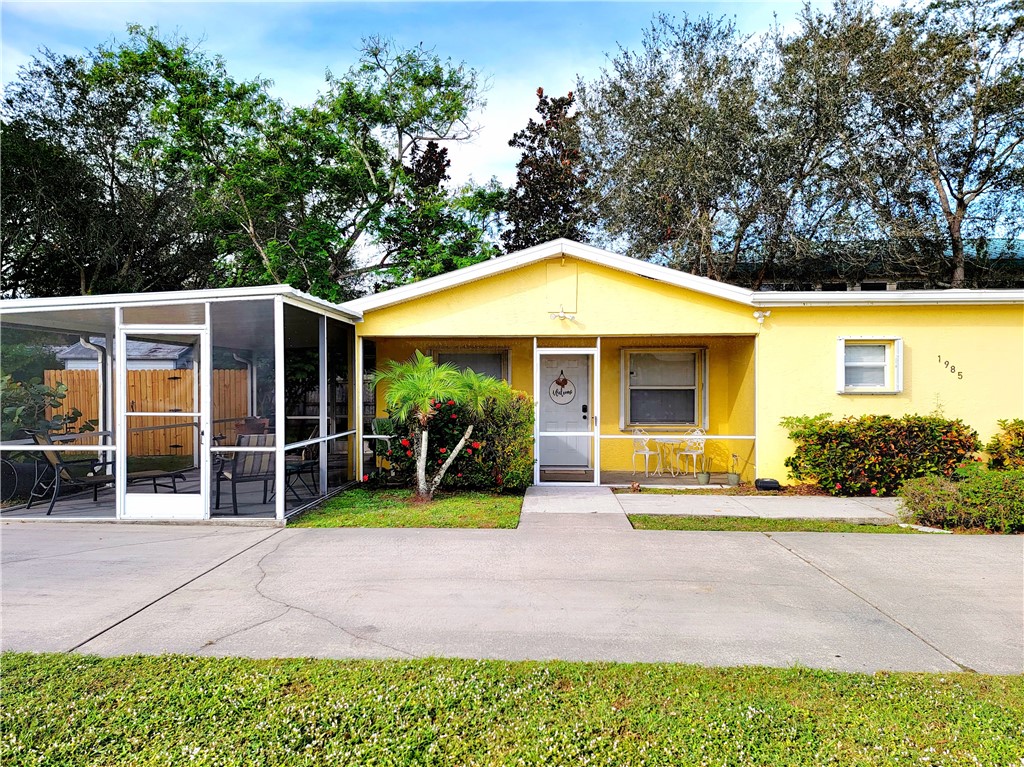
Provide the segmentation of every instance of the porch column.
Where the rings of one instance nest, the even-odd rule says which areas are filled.
[[[274,348],[275,370],[275,427],[274,431],[275,457],[275,516],[280,521],[285,520],[286,484],[284,451],[286,416],[285,399],[285,351],[284,306],[283,296],[274,296]]]
[[[353,388],[350,400],[353,404],[352,426],[355,430],[353,444],[355,477],[358,482],[363,476],[363,365],[363,339],[354,331],[353,338],[353,371],[351,384]]]
[[[540,456],[539,434],[540,426],[540,370],[537,337],[534,337],[532,358],[533,372],[533,398],[534,420],[533,450],[534,456],[534,474],[533,485],[539,485],[541,472],[539,460]]]
[[[319,324],[319,437],[322,439],[328,435],[328,409],[329,405],[328,388],[328,377],[327,362],[328,358],[327,319],[326,315],[319,315]],[[319,495],[324,496],[327,492],[327,463],[329,442],[322,442],[318,444],[319,467]]]
[[[595,340],[593,380],[594,400],[592,404],[592,421],[594,461],[594,486],[600,486],[601,464],[600,458],[601,438],[601,415],[602,411],[601,388],[601,339],[599,335]]]

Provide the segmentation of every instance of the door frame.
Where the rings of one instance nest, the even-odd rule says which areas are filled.
[[[533,338],[534,414],[534,485],[563,486],[600,485],[600,407],[601,397],[600,374],[600,338],[595,338],[595,347],[539,347],[537,337]],[[589,431],[568,433],[558,432],[541,432],[540,425],[541,377],[541,356],[558,356],[560,355],[577,355],[589,357],[591,388],[591,427]],[[545,482],[541,480],[540,447],[541,436],[589,436],[592,441],[593,471],[593,480],[589,482]]]
[[[205,520],[210,518],[209,498],[211,484],[209,446],[211,407],[210,374],[212,359],[211,336],[209,324],[209,304],[205,305],[205,323],[201,325],[163,324],[126,324],[122,322],[122,308],[117,309],[115,336],[116,340],[115,381],[116,422],[119,448],[115,456],[116,464],[115,479],[117,519],[169,520]],[[174,415],[191,416],[199,420],[198,434],[194,436],[194,452],[198,466],[200,483],[199,494],[174,494],[175,506],[186,513],[160,513],[169,503],[154,504],[153,515],[128,515],[127,469],[128,449],[128,415],[127,407],[127,339],[129,335],[198,336],[199,354],[193,363],[196,369],[193,379],[194,392],[193,401],[199,407],[196,411]]]

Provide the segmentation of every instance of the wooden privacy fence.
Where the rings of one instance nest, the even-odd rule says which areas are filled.
[[[132,412],[193,412],[194,370],[143,369],[127,371],[128,425],[128,456],[193,455],[194,427],[179,425],[191,419],[184,417],[131,417]],[[248,413],[247,372],[243,370],[213,370],[213,434],[225,434],[225,444],[234,444],[235,420],[242,420]],[[48,412],[48,417],[78,409],[82,414],[75,427],[89,420],[99,420],[99,379],[97,370],[46,370],[43,383],[51,387],[62,381],[68,388],[63,408]]]

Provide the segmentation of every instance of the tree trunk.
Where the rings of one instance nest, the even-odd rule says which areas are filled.
[[[419,449],[416,457],[417,477],[417,497],[429,500],[432,496],[426,477],[426,461],[428,442],[428,431],[425,427],[420,429]]]
[[[965,283],[965,257],[961,226],[962,212],[958,209],[955,215],[948,219],[948,225],[953,261],[953,269],[950,286],[952,288],[962,288]]]

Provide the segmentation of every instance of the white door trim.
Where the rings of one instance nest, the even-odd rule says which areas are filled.
[[[116,343],[115,371],[117,447],[115,455],[115,506],[117,519],[209,519],[209,502],[211,481],[209,456],[211,408],[212,361],[211,336],[209,326],[209,304],[206,304],[206,323],[198,325],[121,324],[123,307],[117,309],[115,321]],[[148,333],[163,336],[197,336],[199,343],[199,355],[193,359],[195,372],[193,386],[198,388],[199,398],[193,397],[193,405],[198,409],[188,413],[160,413],[154,414],[199,418],[198,435],[194,435],[194,452],[199,472],[199,494],[176,494],[170,497],[146,496],[147,512],[130,514],[128,507],[129,495],[127,491],[128,429],[128,416],[146,416],[145,412],[127,412],[127,340],[129,335],[144,335]]]
[[[595,347],[539,347],[536,336],[533,341],[534,399],[535,422],[534,427],[534,485],[563,485],[576,486],[589,484],[599,486],[600,482],[600,363],[600,338],[596,339]],[[593,462],[593,481],[586,483],[546,482],[541,481],[540,446],[541,436],[558,436],[570,433],[556,432],[542,432],[540,426],[540,415],[541,387],[540,380],[541,356],[577,355],[589,357],[590,372],[591,416],[589,431],[572,433],[572,436],[585,436],[591,439]]]

